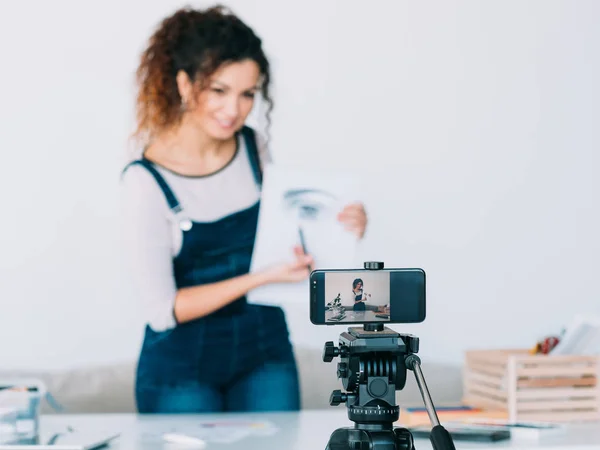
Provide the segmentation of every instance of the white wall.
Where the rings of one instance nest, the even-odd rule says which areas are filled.
[[[372,180],[369,193],[370,231],[364,242],[364,259],[384,260],[388,266],[424,267],[428,276],[428,317],[423,324],[396,327],[421,336],[421,355],[427,360],[460,363],[464,349],[476,347],[528,347],[544,334],[558,331],[575,312],[600,313],[600,234],[599,134],[600,3],[594,0],[446,1],[311,1],[238,0],[227,2],[261,33],[275,69],[277,106],[272,131],[272,150],[279,162],[363,170]],[[71,0],[12,2],[0,3],[0,147],[4,159],[0,187],[3,209],[0,233],[0,366],[56,368],[136,357],[141,335],[140,306],[132,303],[121,267],[116,228],[118,176],[132,126],[133,74],[142,45],[156,22],[180,3],[166,0],[82,2]],[[312,327],[306,309],[295,307],[288,310],[295,342],[321,349],[325,340],[335,340],[344,327]]]

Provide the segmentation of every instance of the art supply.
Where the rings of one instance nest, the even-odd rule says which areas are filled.
[[[299,227],[298,229],[299,233],[300,243],[304,254],[307,255],[308,255],[307,247],[306,244],[302,227]],[[313,270],[312,269],[311,265],[308,265],[308,268],[309,272]]]
[[[46,427],[45,431],[39,436],[38,442],[28,443],[21,441],[0,445],[0,450],[95,450],[108,447],[111,441],[120,436],[120,431],[112,429],[98,429],[97,427],[75,430],[69,426],[57,428],[50,428]]]
[[[447,424],[444,427],[450,434],[453,440],[458,441],[491,442],[500,441],[510,439],[511,435],[510,431],[502,429],[493,429],[485,427],[454,425]],[[429,439],[431,431],[431,427],[421,427],[409,428],[414,438],[424,438]]]
[[[195,437],[189,436],[183,434],[171,433],[163,433],[163,439],[167,442],[189,446],[196,448],[206,448],[206,441]]]
[[[560,341],[548,351],[550,355],[600,355],[600,316],[578,314],[572,320],[564,332],[560,337]]]
[[[143,439],[150,441],[160,440],[166,443],[170,443],[177,447],[200,448],[210,447],[214,444],[230,444],[241,441],[250,437],[266,437],[271,436],[277,433],[278,429],[273,423],[266,421],[238,420],[232,420],[224,419],[216,421],[201,421],[186,425],[182,425],[166,429],[153,429],[143,433]]]
[[[444,423],[453,422],[462,422],[473,419],[486,420],[501,419],[506,420],[509,414],[504,410],[490,410],[462,404],[450,405],[441,405],[436,407],[438,417],[440,421]],[[399,423],[405,426],[409,426],[414,427],[423,425],[427,426],[430,422],[429,416],[426,409],[421,406],[405,406],[400,408]]]
[[[537,439],[548,436],[564,433],[566,429],[565,424],[546,422],[511,422],[503,420],[496,420],[470,419],[463,422],[468,425],[487,427],[491,429],[505,430],[510,431],[512,438],[519,439]]]
[[[46,392],[45,385],[41,380],[33,379],[5,379],[0,381],[0,408],[7,410],[13,410],[14,420],[9,421],[6,416],[2,421],[2,436],[0,442],[5,443],[10,443],[17,442],[26,444],[31,443],[35,443],[38,438],[39,432],[39,425],[40,403]]]
[[[17,423],[17,409],[9,407],[0,407],[0,445],[7,443],[12,442],[16,439]]]

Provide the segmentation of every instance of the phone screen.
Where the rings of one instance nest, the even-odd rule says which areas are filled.
[[[425,273],[422,269],[386,269],[378,270],[335,269],[331,270],[314,270],[310,276],[311,297],[310,314],[312,324],[323,325],[371,323],[415,323],[422,322],[426,316]]]

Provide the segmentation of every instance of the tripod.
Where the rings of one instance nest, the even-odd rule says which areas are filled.
[[[338,428],[331,435],[325,450],[414,450],[413,436],[408,429],[392,426],[399,418],[399,408],[395,400],[395,391],[405,388],[407,368],[413,371],[432,425],[430,440],[435,450],[455,450],[451,436],[440,423],[422,372],[418,355],[419,341],[418,337],[408,334],[399,334],[379,323],[369,323],[359,327],[350,327],[347,332],[340,333],[339,347],[335,347],[332,341],[326,342],[323,351],[323,362],[330,362],[337,356],[342,360],[338,363],[337,376],[342,379],[346,393],[335,389],[330,396],[330,405],[335,406],[345,402],[348,410],[348,418],[355,423],[354,428]]]

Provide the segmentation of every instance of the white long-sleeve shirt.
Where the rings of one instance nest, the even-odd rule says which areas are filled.
[[[169,207],[165,196],[151,173],[144,167],[137,164],[128,168],[121,179],[123,228],[129,272],[133,281],[134,291],[145,310],[145,317],[150,327],[156,331],[164,331],[176,325],[173,315],[173,310],[177,289],[174,278],[172,262],[181,249],[182,232]],[[160,166],[155,166],[169,186],[191,221],[214,221],[251,206],[259,199],[260,193],[253,174],[244,140],[240,133],[236,152],[230,162],[217,172],[203,176],[187,176],[178,174]],[[270,160],[264,141],[259,137],[258,141],[260,158],[263,164]]]

